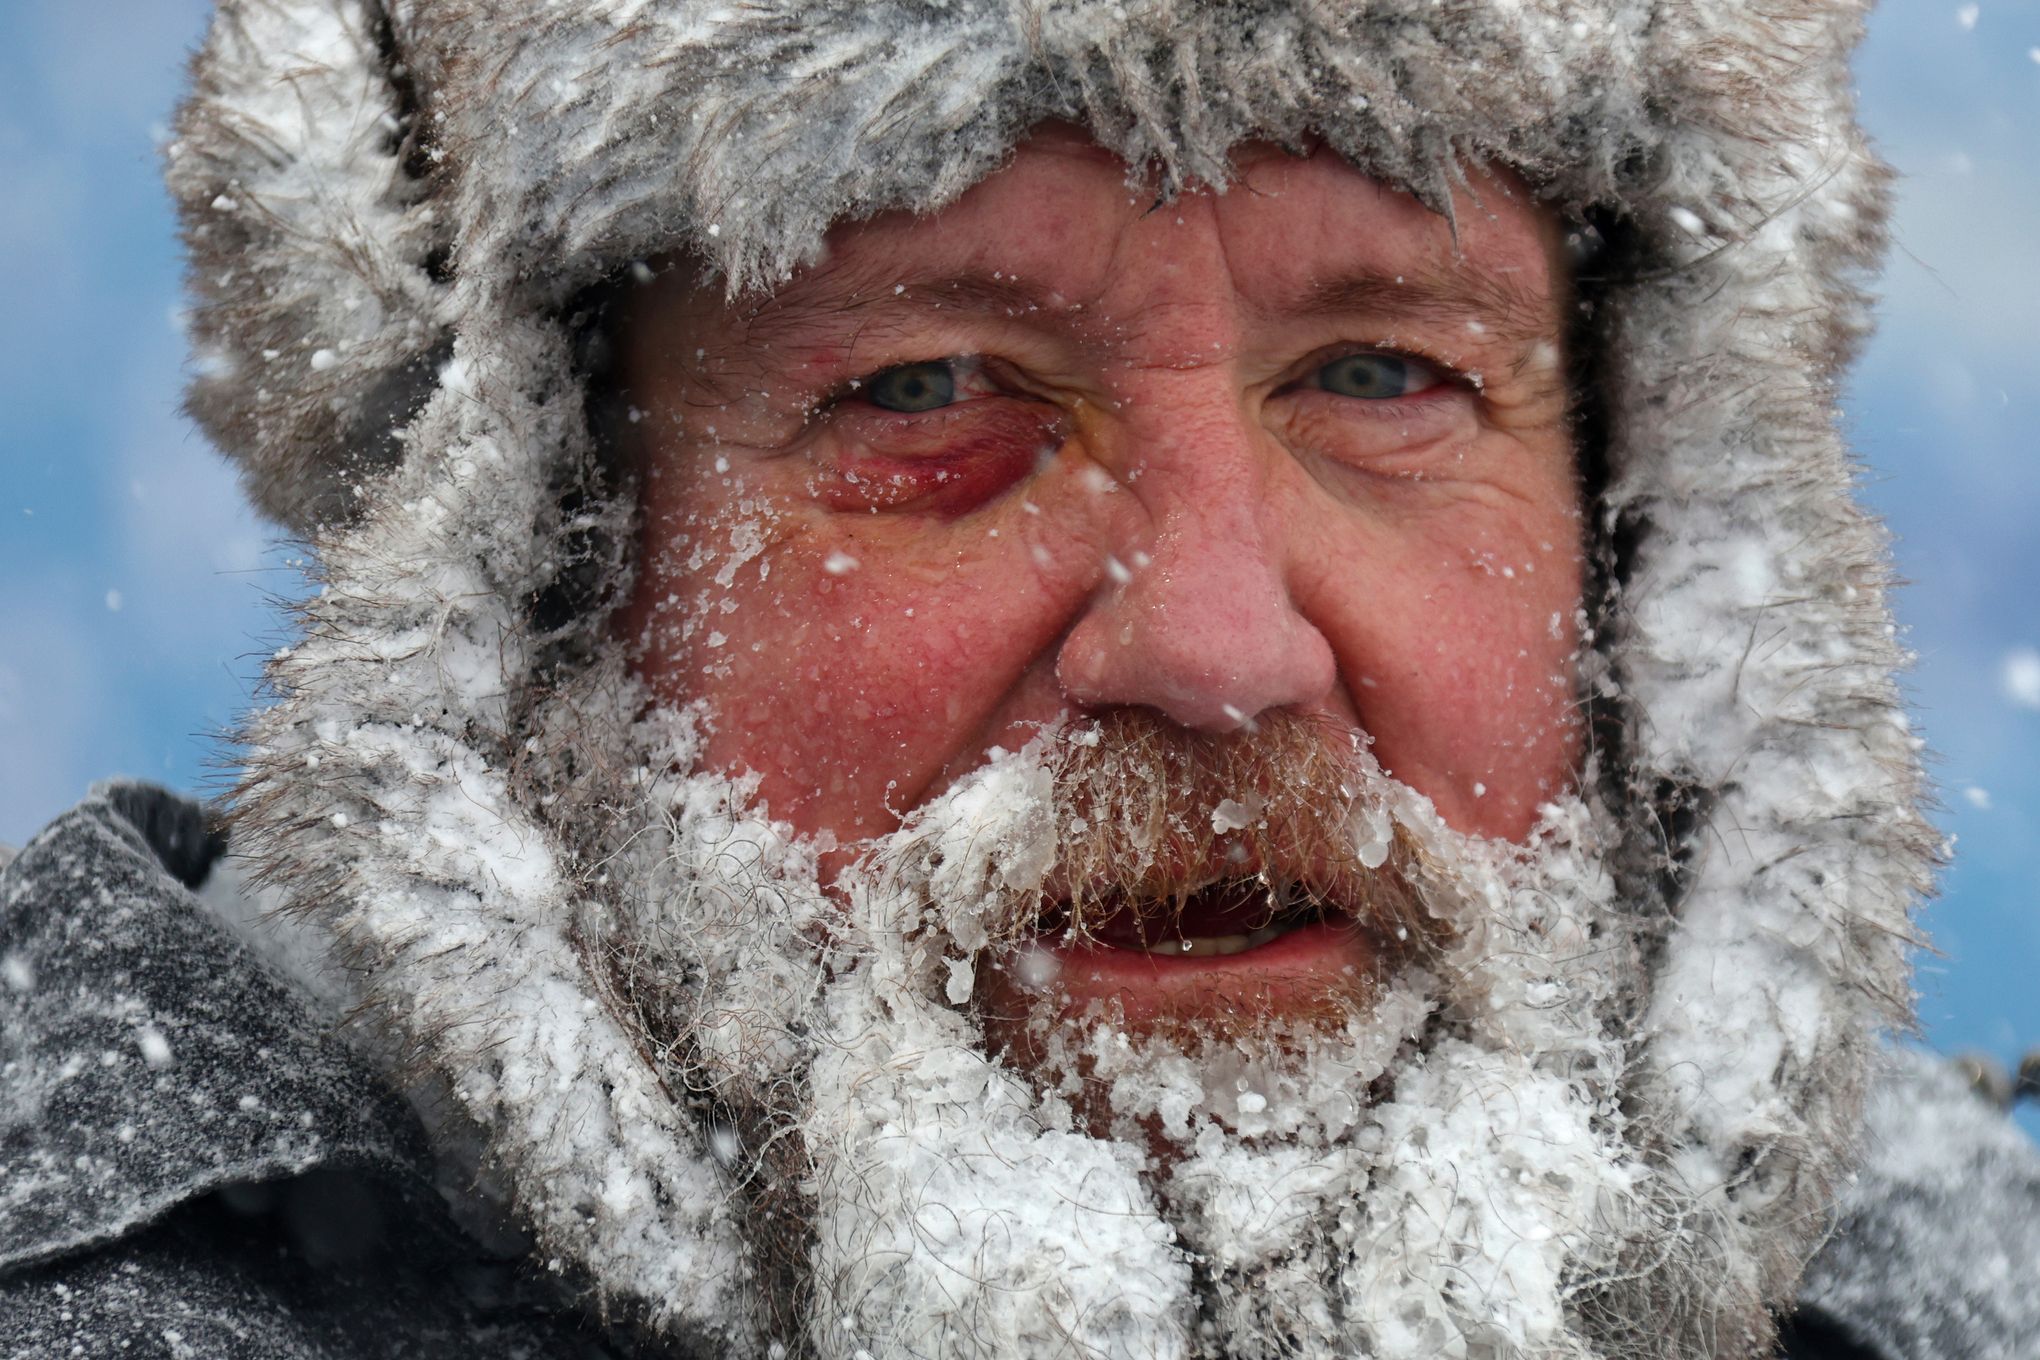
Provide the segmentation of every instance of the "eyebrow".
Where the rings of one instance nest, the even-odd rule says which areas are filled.
[[[1314,283],[1288,301],[1287,309],[1294,314],[1317,316],[1361,314],[1386,318],[1409,318],[1434,323],[1477,322],[1504,340],[1527,341],[1552,337],[1560,327],[1558,299],[1538,293],[1510,275],[1465,267],[1399,274],[1388,270],[1364,269]]]
[[[903,280],[875,269],[850,277],[813,280],[808,288],[796,287],[765,298],[744,315],[746,340],[776,341],[796,336],[806,329],[846,317],[859,317],[864,324],[881,324],[900,316],[952,310],[964,314],[1010,316],[1048,309],[1056,303],[1052,291],[1009,275],[971,272],[927,280]]]

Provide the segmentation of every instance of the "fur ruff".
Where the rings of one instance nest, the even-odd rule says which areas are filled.
[[[192,411],[243,471],[254,501],[317,546],[322,586],[302,607],[303,638],[269,666],[278,701],[250,720],[241,845],[358,957],[367,989],[488,1136],[547,1255],[664,1332],[750,1347],[760,1337],[742,1217],[708,1125],[668,1090],[582,957],[602,910],[573,787],[651,778],[599,608],[546,631],[531,601],[576,571],[619,584],[627,508],[601,496],[566,306],[631,260],[692,247],[738,290],[768,287],[815,253],[829,223],[891,207],[938,208],[998,166],[1029,125],[1065,117],[1176,182],[1224,183],[1227,151],[1244,138],[1323,138],[1361,167],[1438,202],[1463,161],[1510,163],[1563,210],[1618,221],[1630,261],[1605,287],[1598,389],[1608,434],[1595,687],[1621,719],[1602,818],[1634,917],[1659,920],[1628,1073],[1640,1156],[1708,1202],[1747,1270],[1725,1354],[1763,1353],[1762,1305],[1782,1300],[1820,1229],[1826,1182],[1844,1169],[1875,1029],[1907,1015],[1906,918],[1934,859],[1915,741],[1898,706],[1883,531],[1857,507],[1832,405],[1836,375],[1868,323],[1858,281],[1882,251],[1885,175],[1852,123],[1846,62],[1861,16],[1852,3],[1367,4],[814,1],[717,6],[618,0],[562,7],[530,0],[222,0],[168,155],[197,294]],[[598,1141],[629,1148],[628,1173],[603,1179],[584,1152]],[[1689,790],[1692,828],[1658,818],[1664,789]],[[572,718],[607,718],[569,744]]]

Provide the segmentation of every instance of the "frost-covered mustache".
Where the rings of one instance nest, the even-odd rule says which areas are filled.
[[[1045,733],[1039,753],[1046,776],[1055,859],[1035,896],[1006,902],[1006,920],[985,923],[987,935],[1003,944],[1048,931],[1095,942],[1101,930],[1125,936],[1132,915],[1148,933],[1167,933],[1213,896],[1261,898],[1269,920],[1299,913],[1348,914],[1386,935],[1415,940],[1435,936],[1440,926],[1421,906],[1422,856],[1409,832],[1388,812],[1390,783],[1366,753],[1363,735],[1318,719],[1272,713],[1248,729],[1223,735],[1190,731],[1142,710],[1126,709]]]

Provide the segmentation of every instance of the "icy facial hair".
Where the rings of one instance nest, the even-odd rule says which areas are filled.
[[[1082,724],[1047,732],[1020,753],[995,757],[867,850],[831,899],[818,886],[817,847],[772,827],[741,782],[681,773],[653,780],[662,825],[611,860],[627,884],[611,970],[671,1091],[694,1109],[751,1222],[762,1330],[820,1355],[1579,1356],[1648,1353],[1649,1320],[1619,1301],[1670,1292],[1704,1311],[1708,1281],[1677,1244],[1701,1214],[1645,1170],[1621,1112],[1624,1047],[1614,1016],[1640,981],[1578,799],[1553,804],[1525,849],[1456,835],[1421,796],[1385,777],[1356,739],[1338,775],[1350,797],[1317,820],[1272,801],[1285,789],[1325,790],[1321,772],[1244,765],[1233,772],[1267,824],[1323,839],[1327,820],[1362,863],[1404,843],[1436,945],[1343,1019],[1219,1051],[1163,1033],[1132,1041],[1107,1023],[1069,1024],[1051,1036],[1044,1070],[1018,1071],[991,1056],[970,1000],[987,954],[1026,939],[1049,886],[1100,852],[1132,853],[1140,827],[1070,829],[1072,808],[1099,806],[1096,790],[1059,786],[1057,772],[1081,763],[1125,774],[1138,750],[1073,762],[1071,752],[1131,740]],[[1166,1131],[1169,1154],[1080,1118],[1061,1079],[1072,1072],[1107,1097],[1108,1125]],[[1210,786],[1188,784],[1161,824],[1211,825]],[[1641,1292],[1615,1282],[1645,1275],[1674,1280]]]

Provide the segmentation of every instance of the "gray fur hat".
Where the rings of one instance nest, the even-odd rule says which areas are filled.
[[[250,724],[242,844],[371,963],[377,989],[448,1069],[471,1072],[460,1099],[539,1190],[518,1206],[561,1255],[590,1260],[634,1226],[608,1221],[570,1158],[502,1132],[519,1114],[489,1078],[524,1039],[510,1022],[436,1009],[433,977],[460,966],[454,921],[514,920],[536,940],[570,912],[573,856],[537,785],[521,779],[561,657],[604,665],[600,609],[535,622],[534,602],[573,569],[617,582],[629,508],[604,502],[574,343],[573,299],[636,260],[688,249],[741,289],[769,289],[816,255],[826,227],[885,209],[935,210],[1000,166],[1029,126],[1063,118],[1171,184],[1227,182],[1227,152],[1247,138],[1327,142],[1359,167],[1442,207],[1466,164],[1511,165],[1561,212],[1609,224],[1622,243],[1621,274],[1598,281],[1596,401],[1606,430],[1595,685],[1621,721],[1619,785],[1633,842],[1677,874],[1638,875],[1639,912],[1666,916],[1636,1040],[1663,1163],[1720,1190],[1725,1223],[1763,1244],[1747,1298],[1775,1303],[1821,1228],[1798,1181],[1839,1173],[1876,1027],[1906,1017],[1908,911],[1932,869],[1916,742],[1899,707],[1884,535],[1857,505],[1835,410],[1836,377],[1869,323],[1861,282],[1882,251],[1886,176],[1853,122],[1847,64],[1862,8],[1845,0],[1467,0],[746,0],[221,0],[168,156],[191,258],[196,357],[189,404],[263,510],[316,547],[323,589],[303,606],[304,638],[270,665],[279,700]],[[689,1242],[736,1238],[696,1131],[644,1084],[616,1078],[581,1117],[674,1148],[657,1193],[698,1210]],[[613,1290],[710,1334],[742,1282],[670,1260],[609,1277]],[[452,792],[494,818],[487,843],[401,851],[381,827],[426,821]],[[630,1041],[594,1018],[586,1064],[629,1067]],[[1692,825],[1661,819],[1665,789],[1689,791]]]

